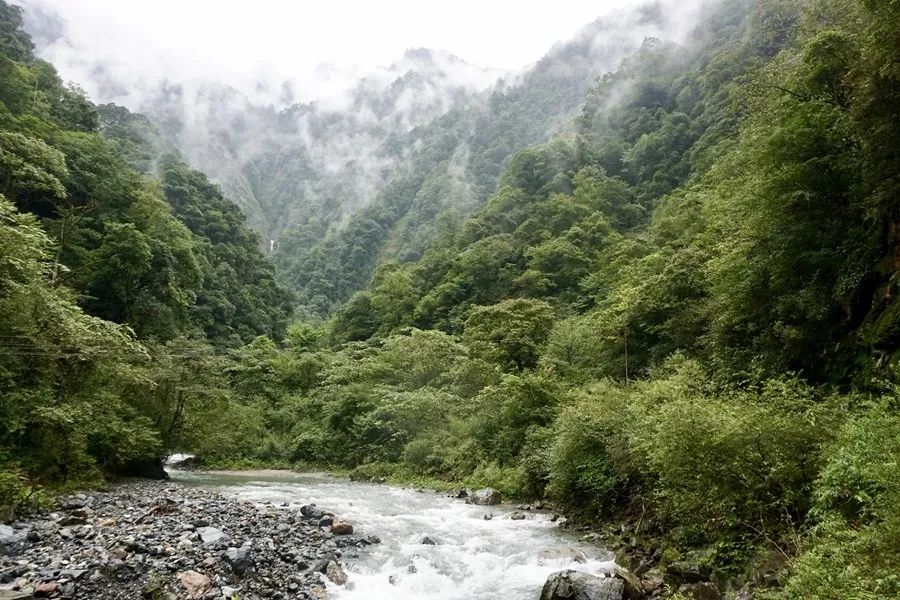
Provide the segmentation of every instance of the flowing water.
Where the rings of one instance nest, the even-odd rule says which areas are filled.
[[[298,510],[300,505],[312,503],[354,523],[355,535],[376,534],[383,542],[361,549],[358,558],[342,557],[350,581],[346,587],[328,586],[329,598],[343,600],[407,600],[536,600],[548,575],[563,568],[597,572],[609,566],[613,555],[599,547],[580,541],[577,535],[559,528],[548,513],[527,513],[527,520],[511,520],[510,516],[515,510],[510,506],[473,506],[437,493],[333,478],[323,474],[297,474],[286,472],[262,471],[258,472],[173,473],[173,480],[188,484],[214,488],[223,493],[253,502],[288,503]],[[422,545],[423,536],[433,537],[437,545]],[[493,519],[484,520],[485,513],[493,513]]]

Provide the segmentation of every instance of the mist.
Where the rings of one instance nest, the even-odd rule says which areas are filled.
[[[312,216],[339,226],[352,214],[372,201],[394,172],[412,161],[421,143],[416,132],[452,110],[484,112],[492,94],[550,78],[571,89],[571,97],[536,139],[522,140],[534,144],[565,128],[585,89],[596,77],[613,70],[648,37],[686,42],[703,4],[701,0],[653,2],[636,7],[623,0],[589,3],[562,0],[549,8],[496,3],[459,2],[453,11],[435,12],[412,2],[394,2],[389,5],[339,1],[320,6],[282,6],[273,0],[261,0],[250,9],[235,2],[144,2],[23,0],[27,28],[35,40],[38,55],[54,64],[64,79],[78,83],[95,103],[113,102],[147,115],[195,168],[204,171],[245,212],[251,225],[268,239]],[[449,172],[462,182],[466,165],[455,160]],[[470,155],[464,139],[453,156]],[[454,186],[461,199],[472,195],[465,186]]]

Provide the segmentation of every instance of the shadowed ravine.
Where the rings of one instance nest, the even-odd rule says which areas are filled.
[[[549,514],[528,513],[525,520],[510,520],[514,509],[507,505],[486,507],[469,505],[437,493],[332,478],[319,474],[296,474],[274,471],[204,473],[172,472],[173,480],[186,484],[214,488],[227,495],[254,502],[301,504],[314,503],[352,521],[358,533],[378,535],[383,542],[360,552],[358,558],[349,553],[343,557],[350,581],[344,589],[329,583],[329,597],[343,599],[418,599],[441,600],[536,599],[548,574],[566,568],[595,572],[608,565],[613,556],[601,548],[583,542],[551,521]],[[436,545],[421,544],[424,535],[436,540]],[[493,513],[493,519],[484,520],[484,513]]]

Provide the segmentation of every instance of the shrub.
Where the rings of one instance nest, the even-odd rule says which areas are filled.
[[[630,402],[631,396],[627,389],[610,382],[604,382],[590,387],[577,394],[577,400],[562,409],[554,427],[556,436],[549,453],[550,472],[548,493],[562,504],[587,516],[596,516],[612,508],[629,491],[640,476],[640,472],[633,468],[636,457],[629,441],[631,428],[637,426],[635,419],[639,408]]]
[[[673,525],[680,526],[698,542],[715,540],[725,532],[772,532],[800,522],[810,507],[812,484],[821,465],[821,449],[833,436],[839,414],[830,403],[821,401],[808,386],[793,380],[774,380],[766,383],[761,391],[726,392],[718,395],[699,393],[676,397],[659,406],[638,444],[657,480],[655,489],[660,511]]]
[[[783,593],[784,598],[852,598],[862,600],[900,597],[900,498],[900,419],[889,405],[874,406],[847,423],[825,453],[827,461],[815,485],[813,514],[818,521],[811,534],[806,550],[796,562],[795,572],[788,582]]]

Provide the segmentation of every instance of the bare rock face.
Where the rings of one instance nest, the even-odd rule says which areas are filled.
[[[545,583],[541,593],[540,600],[623,600],[624,583],[621,579],[610,577],[600,577],[579,571],[568,570],[551,574]]]
[[[196,571],[190,570],[179,574],[178,578],[188,594],[188,598],[202,598],[212,589],[212,582],[209,577]]]
[[[493,505],[500,504],[502,500],[500,492],[492,488],[484,488],[475,491],[468,494],[465,500],[467,504],[484,505]]]

